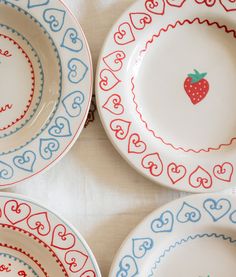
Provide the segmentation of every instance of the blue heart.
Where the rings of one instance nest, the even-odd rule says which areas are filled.
[[[231,202],[227,199],[223,198],[218,200],[212,199],[208,199],[204,201],[203,206],[204,208],[212,218],[214,222],[215,222],[221,219],[222,218],[230,211],[231,207]]]
[[[172,232],[173,228],[174,221],[174,217],[172,213],[173,212],[167,211],[165,212],[163,212],[159,218],[153,220],[151,224],[151,228],[153,232],[157,233],[164,232]]]
[[[59,32],[62,28],[64,24],[65,16],[66,12],[63,10],[56,9],[52,8],[48,9],[46,9],[43,14],[43,17],[45,21],[46,22],[50,25],[50,29],[55,32]]]
[[[28,0],[28,9],[41,6],[47,5],[49,2],[49,0]]]
[[[33,168],[36,160],[36,154],[34,152],[30,151],[25,151],[22,156],[18,156],[14,157],[13,161],[16,167],[17,167],[21,169],[29,172],[33,172]]]
[[[137,275],[138,273],[138,268],[135,260],[132,256],[128,256],[128,255],[124,257],[123,257],[119,264],[119,270],[116,275],[116,277],[133,277]]]
[[[79,59],[75,58],[73,58],[69,61],[68,66],[69,71],[68,76],[68,78],[71,83],[75,83],[76,84],[82,81],[85,77],[88,71],[88,67],[84,62]]]
[[[201,219],[201,215],[200,211],[196,208],[192,206],[185,202],[184,202],[180,210],[177,215],[177,221],[181,223],[192,222],[197,222]]]
[[[70,127],[70,125],[69,121],[65,118],[61,116],[62,117],[57,117],[55,121],[55,125],[50,128],[49,130],[49,134],[55,137],[68,137],[72,135]]]
[[[2,179],[7,180],[12,178],[14,173],[14,171],[12,167],[4,162],[0,161],[0,179]]]
[[[56,152],[59,148],[59,142],[55,139],[40,139],[40,144],[39,148],[40,154],[43,159],[48,160],[52,158],[54,152]]]
[[[76,52],[80,52],[83,48],[83,41],[79,38],[78,33],[74,28],[68,28],[63,38],[63,43],[62,41],[61,47],[63,47],[71,51]]]
[[[84,100],[84,95],[83,93],[79,91],[76,91],[71,93],[64,98],[62,102],[67,114],[71,117],[76,117],[80,115],[81,111],[81,105],[83,104]]]
[[[139,258],[143,258],[146,254],[147,252],[153,248],[153,240],[150,238],[137,238],[132,240],[133,244],[133,253],[134,257]]]

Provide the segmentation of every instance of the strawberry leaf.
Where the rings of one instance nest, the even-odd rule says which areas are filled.
[[[188,78],[189,76],[192,80],[191,81],[192,84],[196,83],[200,81],[206,77],[207,73],[199,73],[199,70],[198,72],[195,68],[194,71],[196,73],[190,74],[188,74]]]

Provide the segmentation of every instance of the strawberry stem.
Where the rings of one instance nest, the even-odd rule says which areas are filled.
[[[191,83],[193,84],[198,82],[205,78],[207,74],[208,73],[199,73],[199,70],[198,72],[195,68],[194,71],[196,73],[192,74],[188,74],[188,78],[189,77],[192,79]]]

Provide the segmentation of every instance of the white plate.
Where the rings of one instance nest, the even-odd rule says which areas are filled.
[[[2,0],[0,4],[0,87],[1,94],[0,107],[0,187],[2,188],[19,182],[37,174],[47,168],[66,153],[80,133],[85,122],[91,98],[92,86],[92,68],[90,54],[86,40],[79,24],[68,9],[61,1],[53,0],[6,1]]]
[[[187,277],[191,276],[200,277],[235,277],[236,232],[236,202],[234,196],[207,194],[186,197],[173,202],[157,210],[147,217],[129,236],[122,246],[114,261],[109,277],[169,277]]]
[[[0,223],[1,232],[0,233],[0,256],[1,260],[0,267],[1,276],[10,276],[39,277],[44,276],[51,277],[55,276],[80,277],[101,277],[97,263],[91,251],[83,238],[71,225],[60,218],[52,212],[31,200],[22,196],[12,194],[0,193],[0,208],[1,212]]]
[[[128,9],[113,27],[106,41],[102,51],[97,72],[97,80],[96,85],[98,106],[101,118],[109,137],[123,157],[141,173],[156,182],[175,189],[197,192],[217,191],[226,189],[234,185],[236,180],[234,169],[236,158],[236,112],[236,96],[235,92],[236,82],[235,76],[236,72],[236,5],[235,1],[225,0],[140,0]]]

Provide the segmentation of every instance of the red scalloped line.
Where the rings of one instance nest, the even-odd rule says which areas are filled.
[[[0,113],[4,112],[11,109],[13,106],[12,104],[6,104],[6,105],[0,108]]]
[[[7,39],[15,45],[16,45],[19,50],[21,50],[22,53],[25,57],[30,66],[30,68],[32,84],[31,90],[30,97],[24,110],[22,115],[20,117],[16,118],[16,120],[6,126],[0,128],[0,131],[3,131],[9,128],[17,123],[24,118],[30,107],[31,106],[34,95],[35,89],[35,75],[33,65],[29,57],[23,49],[16,41],[9,37],[5,35],[1,34],[0,33],[0,37]]]
[[[139,56],[140,54],[140,58],[148,49],[148,46],[154,42],[154,39],[159,37],[163,32],[166,33],[170,28],[175,29],[178,25],[182,26],[186,23],[191,24],[197,22],[200,24],[205,24],[205,23],[209,26],[216,26],[220,29],[226,30],[224,31],[229,34],[233,34],[234,38],[236,38],[236,31],[234,30],[229,30],[226,25],[221,25],[217,22],[210,22],[208,19],[202,20],[200,18],[196,18],[192,20],[187,19],[183,21],[178,21],[174,24],[170,24],[165,28],[160,29],[160,30],[157,34],[153,35],[152,39],[147,42],[144,49],[140,51]],[[221,144],[217,147],[210,147],[206,149],[195,150],[193,149],[185,149],[182,147],[177,147],[170,143],[165,142],[163,138],[157,135],[156,134],[153,130],[149,128],[148,124],[143,118],[143,116],[139,110],[138,105],[134,91],[135,87],[134,81],[135,77],[132,77],[131,80],[132,87],[133,101],[136,107],[136,112],[139,114],[140,118],[145,125],[146,129],[152,133],[155,138],[159,139],[163,143],[168,146],[170,146],[174,149],[177,150],[181,150],[185,152],[192,152],[196,153],[205,152],[209,152],[213,150],[218,150],[223,147],[232,145],[232,144],[236,138],[236,136],[232,138],[229,143]]]
[[[0,247],[4,247],[9,249],[14,250],[21,253],[22,254],[23,254],[32,260],[40,269],[44,274],[46,277],[50,277],[42,266],[39,261],[28,253],[23,250],[20,248],[15,247],[7,244],[1,243],[0,242]]]
[[[49,251],[52,255],[52,257],[56,259],[56,263],[60,266],[61,269],[64,274],[65,277],[69,277],[69,276],[63,264],[60,260],[56,254],[49,245],[48,245],[39,238],[34,235],[35,234],[30,233],[27,231],[18,227],[6,224],[4,224],[0,223],[0,225],[2,228],[6,228],[11,229],[14,231],[18,231],[22,233],[23,233],[31,238],[32,238],[40,244]]]

